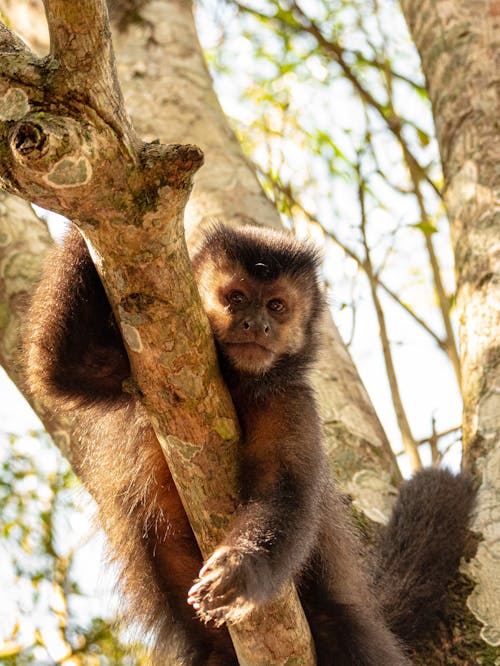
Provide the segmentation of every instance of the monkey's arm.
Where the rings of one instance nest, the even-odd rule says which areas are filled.
[[[66,408],[104,401],[112,403],[122,396],[122,381],[129,376],[129,362],[106,295],[85,243],[77,229],[73,227],[68,233],[62,246],[55,249],[48,261],[40,284],[35,294],[29,317],[25,342],[26,363],[29,385],[34,394],[52,398]]]
[[[319,421],[310,389],[304,385],[300,390],[287,392],[284,396],[275,397],[253,409],[246,408],[243,413],[237,406],[245,435],[242,454],[242,503],[231,524],[228,534],[200,572],[200,580],[190,590],[189,601],[204,619],[213,619],[216,623],[240,621],[255,605],[264,604],[272,599],[286,580],[298,573],[308,558],[316,536],[320,520],[320,500],[325,482],[326,463],[320,441]]]

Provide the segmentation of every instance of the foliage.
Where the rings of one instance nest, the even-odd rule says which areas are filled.
[[[24,435],[4,434],[0,439],[0,561],[3,611],[0,615],[0,663],[6,665],[44,664],[61,663],[75,665],[139,664],[137,660],[127,657],[123,646],[110,627],[109,620],[102,617],[91,594],[80,588],[79,580],[82,576],[82,562],[76,564],[79,549],[86,545],[75,541],[75,534],[81,533],[87,520],[75,501],[76,495],[83,495],[80,485],[67,463],[44,431],[33,431]],[[97,547],[89,544],[87,551],[97,553]]]

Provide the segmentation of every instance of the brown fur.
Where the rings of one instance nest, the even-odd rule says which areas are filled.
[[[35,297],[31,311],[26,344],[27,373],[33,393],[52,399],[55,408],[86,410],[85,428],[74,442],[73,464],[96,501],[114,560],[122,567],[122,586],[128,597],[131,617],[154,635],[157,663],[222,666],[237,663],[224,623],[240,621],[251,609],[272,599],[286,579],[294,577],[312,630],[320,666],[402,666],[408,663],[396,637],[389,630],[371,581],[362,564],[359,545],[344,502],[332,486],[321,441],[320,423],[307,373],[316,356],[324,302],[317,275],[318,259],[314,248],[283,235],[259,229],[233,230],[220,226],[211,231],[192,262],[200,294],[213,329],[223,373],[234,400],[243,431],[241,450],[241,504],[224,540],[201,569],[201,557],[160,448],[142,407],[135,398],[122,392],[122,382],[130,374],[127,356],[109,305],[82,238],[75,229],[70,232],[62,249],[56,250]],[[404,637],[405,617],[412,611],[409,599],[397,619],[390,617],[391,625]],[[397,574],[404,577],[405,555],[403,547],[395,558]],[[384,579],[386,608],[391,606],[390,584]],[[421,550],[426,548],[431,537],[421,527]],[[453,530],[464,530],[465,518]]]

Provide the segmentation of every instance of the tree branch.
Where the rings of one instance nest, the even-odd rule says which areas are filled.
[[[50,36],[51,55],[57,66],[53,73],[54,84],[68,93],[72,92],[79,99],[88,103],[98,114],[118,132],[123,132],[124,144],[128,143],[126,137],[134,137],[128,120],[117,75],[109,25],[107,8],[105,0],[79,0],[79,2],[67,2],[67,0],[44,0]]]
[[[451,315],[450,301],[446,294],[441,274],[441,270],[437,259],[431,234],[423,230],[425,242],[437,297],[446,334],[445,343],[447,352],[453,366],[459,388],[461,385],[461,367],[459,355],[452,324]],[[421,222],[425,222],[429,219],[427,213],[418,177],[412,169],[411,163],[407,163],[413,183],[414,190],[421,216]]]
[[[6,25],[0,22],[0,52],[11,55],[19,54],[30,55],[30,51],[23,41],[19,38],[10,30],[6,26]]]

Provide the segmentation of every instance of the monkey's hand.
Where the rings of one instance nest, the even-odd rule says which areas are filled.
[[[200,571],[199,578],[188,592],[188,601],[205,622],[213,621],[217,627],[226,622],[231,623],[240,622],[255,606],[259,601],[256,597],[261,596],[265,583],[262,576],[267,568],[261,558],[257,554],[253,555],[230,546],[220,546],[211,556]]]

